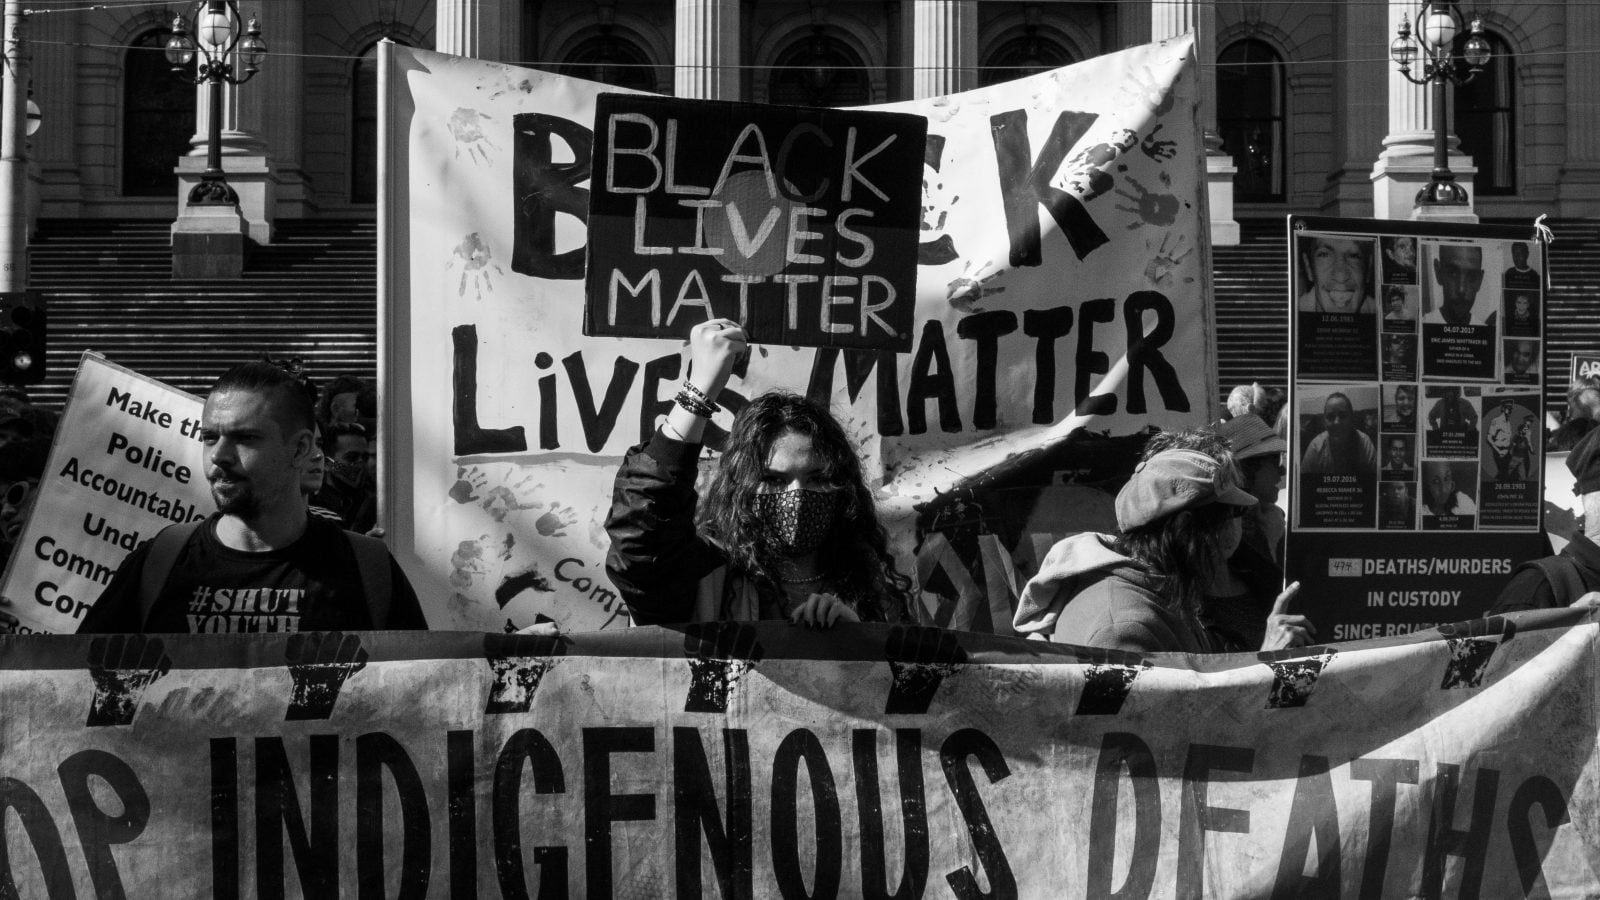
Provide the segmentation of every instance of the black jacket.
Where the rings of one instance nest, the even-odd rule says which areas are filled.
[[[1566,606],[1577,600],[1577,596],[1560,599],[1545,575],[1537,566],[1526,564],[1518,567],[1488,613],[1494,615],[1533,609],[1546,609]],[[1600,589],[1600,547],[1582,533],[1575,535],[1557,556],[1569,559],[1575,564],[1586,590]]]
[[[701,446],[670,439],[658,430],[647,443],[631,448],[624,457],[614,483],[613,503],[605,522],[611,545],[606,558],[607,573],[629,608],[634,623],[640,625],[691,621],[696,618],[695,607],[702,580],[727,564],[722,551],[698,533],[694,521],[697,498],[695,487]]]

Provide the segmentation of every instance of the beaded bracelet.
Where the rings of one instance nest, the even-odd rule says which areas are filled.
[[[711,418],[716,411],[715,407],[686,390],[681,390],[674,398],[675,403],[696,417]]]

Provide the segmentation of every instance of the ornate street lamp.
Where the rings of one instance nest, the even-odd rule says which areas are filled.
[[[1470,35],[1459,55],[1455,54],[1453,44],[1460,31],[1460,23],[1451,3],[1432,0],[1424,3],[1417,15],[1417,30],[1422,43],[1420,54],[1422,58],[1421,78],[1410,74],[1419,54],[1419,46],[1413,38],[1409,20],[1403,15],[1397,37],[1391,46],[1391,56],[1406,79],[1417,85],[1433,84],[1434,160],[1431,181],[1416,195],[1416,206],[1465,206],[1470,202],[1466,189],[1456,183],[1447,161],[1447,134],[1446,81],[1464,85],[1473,79],[1490,59],[1492,51],[1483,36],[1481,19],[1474,17],[1470,26]]]
[[[174,18],[164,53],[176,76],[189,83],[209,85],[209,111],[206,167],[199,182],[189,191],[189,205],[237,205],[238,195],[227,183],[221,163],[221,146],[223,83],[243,84],[259,71],[267,50],[257,19],[253,18],[241,29],[242,19],[235,0],[197,0],[187,19],[182,14]],[[197,51],[201,58],[192,76],[187,67],[196,60]],[[240,71],[236,71],[233,60],[236,53]],[[191,35],[198,37],[198,45]]]

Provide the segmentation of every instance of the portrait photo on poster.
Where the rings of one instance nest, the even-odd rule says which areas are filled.
[[[1425,385],[1424,400],[1427,405],[1425,441],[1425,456],[1477,459],[1478,428],[1480,415],[1476,404],[1481,391],[1478,386],[1446,385]]]
[[[1381,438],[1381,455],[1380,478],[1384,481],[1414,481],[1416,477],[1415,458],[1415,437],[1408,434],[1384,434]]]
[[[1422,377],[1490,381],[1499,374],[1496,368],[1498,325],[1502,294],[1484,273],[1500,269],[1505,242],[1481,240],[1467,241],[1422,240],[1421,245]]]
[[[1519,289],[1537,292],[1542,288],[1542,280],[1539,270],[1531,265],[1531,244],[1525,241],[1514,241],[1509,244],[1509,253],[1511,260],[1511,266],[1505,270],[1502,281],[1503,287],[1508,290]]]
[[[1378,525],[1379,530],[1417,530],[1416,484],[1413,471],[1413,478],[1405,481],[1386,481],[1381,483],[1379,500]]]
[[[1423,460],[1420,467],[1422,490],[1422,530],[1475,530],[1478,507],[1475,493],[1477,485],[1477,461],[1433,460]]]
[[[1383,384],[1382,389],[1382,426],[1385,431],[1398,431],[1410,434],[1415,434],[1418,389],[1416,384]]]
[[[1414,236],[1398,235],[1380,237],[1382,252],[1382,266],[1383,282],[1388,285],[1409,285],[1413,286],[1417,284],[1417,240]]]
[[[1373,529],[1378,461],[1377,448],[1380,402],[1378,386],[1370,384],[1300,385],[1295,392],[1296,430],[1298,445],[1298,527],[1314,529]]]
[[[1504,335],[1515,337],[1535,337],[1539,336],[1540,311],[1539,292],[1535,289],[1513,290],[1509,289],[1504,292],[1504,299],[1501,319]]]
[[[1378,372],[1377,336],[1379,313],[1376,272],[1377,238],[1365,235],[1300,232],[1293,239],[1294,302],[1296,319],[1295,355],[1298,372],[1303,377],[1343,380],[1377,380]]]
[[[1388,332],[1404,332],[1415,333],[1417,328],[1418,288],[1414,285],[1389,284],[1383,287],[1383,331]]]
[[[1540,380],[1540,342],[1535,338],[1513,338],[1503,341],[1503,364],[1502,382],[1508,385],[1531,386],[1537,385]]]
[[[1417,379],[1417,337],[1412,333],[1384,333],[1382,337],[1382,377],[1384,381],[1410,381]]]

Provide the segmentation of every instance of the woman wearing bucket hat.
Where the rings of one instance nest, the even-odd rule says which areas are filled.
[[[1241,519],[1258,501],[1243,489],[1227,443],[1207,429],[1158,435],[1114,503],[1120,535],[1078,534],[1056,543],[1024,590],[1013,622],[1017,631],[1065,643],[1141,652],[1215,652],[1226,648],[1201,620],[1207,597],[1218,583],[1226,583],[1227,562],[1242,538]],[[1311,633],[1310,621],[1283,611],[1293,592],[1284,592],[1267,617],[1263,650],[1308,643]]]

